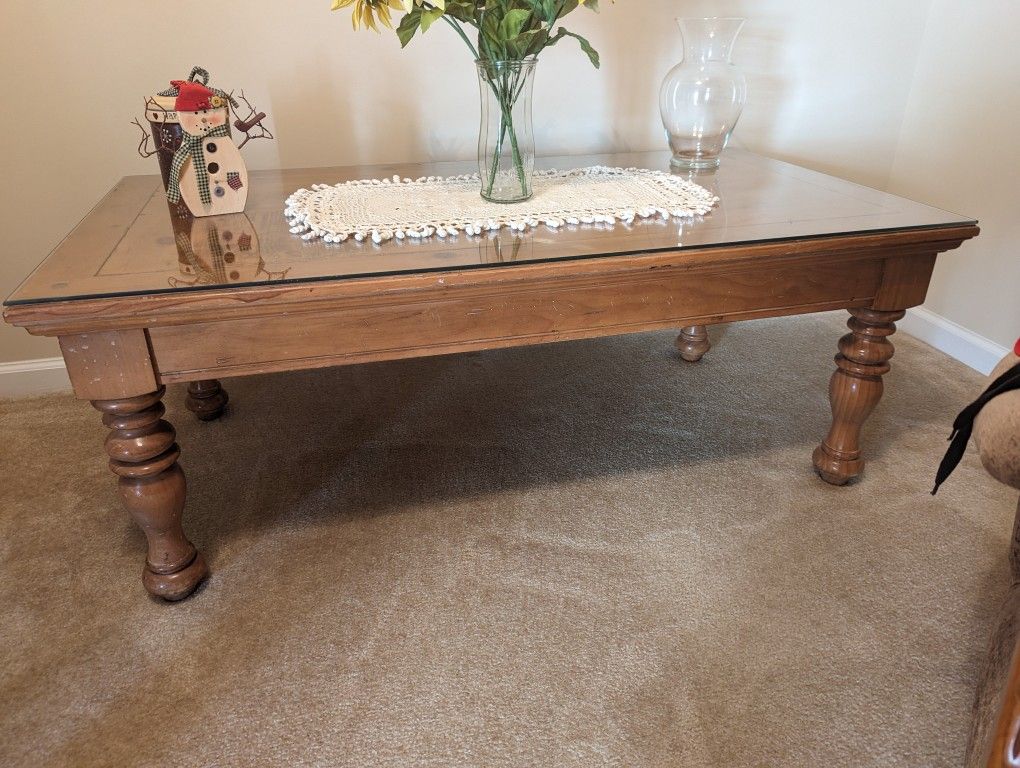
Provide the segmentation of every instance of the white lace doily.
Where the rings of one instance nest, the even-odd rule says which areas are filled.
[[[319,184],[295,192],[286,202],[285,213],[293,233],[307,240],[321,238],[328,243],[339,243],[351,238],[379,243],[391,239],[446,237],[462,231],[472,236],[506,227],[518,232],[543,224],[554,229],[564,225],[624,222],[628,224],[641,217],[688,218],[708,213],[719,200],[711,192],[696,184],[664,172],[642,169],[597,166],[567,171],[539,171],[534,174],[534,197],[520,204],[487,203],[479,194],[480,182],[478,174],[444,177],[369,179],[329,185]]]

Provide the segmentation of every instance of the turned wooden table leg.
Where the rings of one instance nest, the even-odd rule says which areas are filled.
[[[209,573],[204,560],[184,534],[181,525],[186,489],[184,474],[177,462],[180,452],[173,427],[161,418],[165,411],[161,401],[165,388],[161,387],[158,391],[133,398],[113,400],[92,400],[93,406],[103,413],[103,423],[111,430],[105,442],[110,468],[119,478],[119,488],[123,503],[147,537],[148,551],[142,582],[150,594],[169,600],[179,600],[189,595]]]
[[[202,380],[189,383],[187,396],[185,402],[186,407],[202,421],[211,421],[219,418],[222,414],[228,401],[228,394],[221,386],[219,380]]]
[[[706,327],[702,325],[683,328],[676,341],[676,346],[683,360],[690,362],[698,362],[710,350],[711,346]]]
[[[839,341],[839,353],[835,359],[837,369],[830,382],[829,395],[833,416],[833,422],[827,437],[814,452],[813,460],[816,471],[827,483],[842,485],[859,476],[864,466],[859,443],[861,428],[883,395],[883,377],[890,369],[889,361],[895,352],[889,338],[896,330],[895,322],[906,314],[902,311],[881,311],[869,309],[852,309],[848,325],[852,332]]]

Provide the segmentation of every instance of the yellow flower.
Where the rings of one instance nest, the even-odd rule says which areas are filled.
[[[392,23],[390,9],[401,10],[406,10],[406,0],[333,0],[332,10],[337,10],[354,5],[352,17],[352,22],[354,29],[358,29],[362,26],[379,31],[376,21],[376,15],[385,27],[392,29]]]

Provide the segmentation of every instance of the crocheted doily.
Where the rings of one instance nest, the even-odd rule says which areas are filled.
[[[566,225],[623,222],[630,225],[637,217],[688,218],[708,213],[720,199],[701,186],[667,173],[645,169],[596,166],[566,171],[535,171],[532,198],[522,203],[500,204],[487,202],[479,195],[480,181],[477,174],[446,177],[368,179],[300,189],[287,199],[284,213],[290,223],[292,233],[308,240],[319,238],[328,243],[340,243],[351,237],[358,241],[370,239],[377,243],[391,239],[447,237],[462,231],[472,236],[506,227],[518,232],[543,224],[554,229]]]

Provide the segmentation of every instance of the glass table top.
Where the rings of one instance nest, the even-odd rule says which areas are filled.
[[[125,177],[4,303],[10,305],[92,298],[220,289],[265,284],[281,284],[487,267],[512,268],[514,264],[627,255],[921,228],[953,227],[974,224],[974,220],[745,151],[727,150],[718,172],[685,176],[714,192],[722,201],[710,214],[693,219],[637,220],[631,225],[585,225],[552,229],[542,226],[524,233],[497,232],[475,237],[462,233],[444,239],[328,244],[291,234],[283,214],[284,200],[298,188],[353,179],[460,174],[476,170],[472,162],[365,166],[251,172],[248,203],[244,213],[196,219],[172,218],[159,175]],[[656,152],[540,158],[537,167],[565,169],[599,165],[669,170],[669,153]]]

